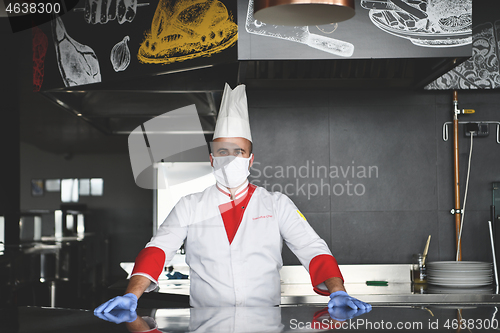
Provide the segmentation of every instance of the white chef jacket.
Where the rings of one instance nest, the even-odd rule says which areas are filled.
[[[194,333],[219,332],[245,333],[266,332],[281,332],[285,329],[282,321],[281,308],[277,307],[229,307],[219,308],[212,307],[208,308],[190,308],[189,332]]]
[[[188,195],[182,198],[159,228],[157,233],[146,246],[145,250],[155,252],[146,259],[141,259],[139,255],[132,275],[142,275],[150,278],[151,284],[145,292],[155,289],[158,283],[157,278],[163,269],[172,259],[184,241],[186,253],[186,262],[190,268],[190,305],[195,307],[262,306],[274,306],[280,304],[281,297],[280,276],[279,272],[283,264],[281,256],[283,239],[307,270],[312,259],[323,254],[333,258],[326,242],[319,237],[293,203],[287,196],[277,192],[271,193],[261,187],[257,187],[244,209],[243,217],[232,242],[229,241],[219,207],[231,202],[229,192],[214,184],[202,192]],[[236,194],[235,202],[246,197],[251,185],[245,184]],[[157,264],[151,265],[144,263],[154,257]],[[151,272],[147,266],[155,266],[157,272]],[[323,283],[317,288],[326,289]]]

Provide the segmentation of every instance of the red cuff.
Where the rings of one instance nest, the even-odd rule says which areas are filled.
[[[321,295],[329,296],[331,294],[326,290],[322,290],[316,287],[325,281],[330,278],[335,277],[339,277],[344,281],[336,260],[332,255],[327,254],[323,254],[317,256],[312,259],[309,265],[309,272],[314,291]]]
[[[330,296],[330,294],[328,290],[321,289],[314,287],[313,286],[313,291],[320,295],[325,296]]]
[[[163,250],[157,247],[146,247],[139,253],[135,261],[134,270],[133,268],[132,274],[141,273],[146,274],[153,278],[157,282],[159,277],[162,272],[163,272],[166,256]]]

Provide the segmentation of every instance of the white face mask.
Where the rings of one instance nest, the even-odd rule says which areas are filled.
[[[250,173],[249,170],[250,160],[252,155],[248,158],[241,157],[227,156],[216,157],[212,155],[213,159],[213,173],[218,183],[228,188],[235,188],[239,186],[245,182]]]

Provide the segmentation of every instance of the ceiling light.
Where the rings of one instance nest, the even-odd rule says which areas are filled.
[[[254,5],[254,18],[264,23],[269,24],[293,26],[299,26],[320,25],[344,21],[353,17],[355,13],[354,6],[354,0],[255,0]]]

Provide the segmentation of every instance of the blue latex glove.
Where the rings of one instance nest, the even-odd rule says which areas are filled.
[[[348,295],[345,291],[338,291],[330,294],[330,300],[328,304],[328,308],[341,307],[348,307],[355,310],[368,310],[365,312],[371,311],[371,305]]]
[[[94,315],[99,318],[104,320],[118,324],[125,322],[132,322],[136,320],[137,319],[137,315],[135,311],[130,311],[127,309],[115,309],[108,312],[94,312]]]
[[[101,313],[108,313],[114,309],[119,310],[127,310],[131,312],[135,312],[137,305],[138,300],[136,296],[132,293],[128,293],[127,295],[121,296],[116,297],[104,303],[99,306],[94,310],[94,314]]]
[[[371,306],[369,309],[352,309],[351,307],[345,306],[337,306],[332,308],[328,308],[328,312],[329,312],[331,318],[338,321],[344,321],[358,316],[368,312],[371,310]]]

